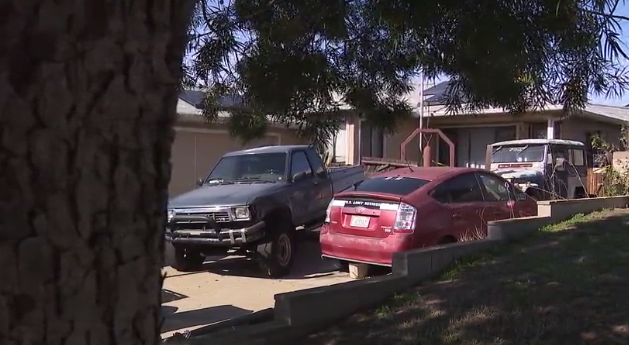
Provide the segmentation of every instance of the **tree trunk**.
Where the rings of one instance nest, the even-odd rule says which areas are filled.
[[[194,0],[83,0],[2,0],[0,8],[0,345],[89,345],[154,344],[159,342],[161,274],[167,188],[170,176],[170,148],[186,29]]]

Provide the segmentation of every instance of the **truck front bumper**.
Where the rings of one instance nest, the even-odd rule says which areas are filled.
[[[175,216],[169,223],[166,232],[166,240],[174,244],[210,245],[220,247],[232,247],[255,242],[264,237],[265,235],[264,229],[265,225],[264,221],[257,222],[250,226],[241,228],[223,227],[220,225],[232,225],[235,223],[226,223],[222,224],[213,220],[211,217],[203,216]]]

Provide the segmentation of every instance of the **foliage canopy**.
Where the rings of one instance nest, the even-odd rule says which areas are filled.
[[[502,107],[515,112],[541,107],[545,104],[563,104],[568,111],[584,107],[589,92],[610,96],[620,96],[629,86],[625,68],[618,62],[626,58],[620,39],[620,22],[626,18],[614,14],[623,0],[490,0],[486,1],[404,0],[206,0],[199,2],[190,28],[189,57],[185,64],[188,84],[209,88],[205,111],[210,120],[215,120],[222,96],[240,94],[246,107],[236,112],[229,121],[231,132],[247,140],[263,134],[271,114],[274,121],[299,124],[304,135],[323,141],[336,129],[339,112],[351,107],[384,129],[392,130],[397,120],[409,115],[415,105],[408,102],[407,95],[413,91],[411,81],[421,70],[427,78],[446,77],[452,81],[446,96],[449,111],[474,110],[487,106]]]

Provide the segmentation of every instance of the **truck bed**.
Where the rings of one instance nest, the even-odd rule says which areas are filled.
[[[332,183],[333,193],[339,192],[351,187],[353,185],[364,180],[365,176],[364,170],[362,166],[342,166],[338,167],[332,167],[328,168],[328,172],[330,179]]]

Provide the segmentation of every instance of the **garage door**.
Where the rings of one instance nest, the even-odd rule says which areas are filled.
[[[278,144],[278,139],[274,136],[268,136],[262,139],[251,142],[246,145],[242,145],[239,139],[234,139],[227,133],[218,132],[214,133],[194,132],[181,131],[177,130],[171,156],[172,168],[171,179],[169,191],[171,197],[188,191],[194,188],[197,180],[205,177],[220,158],[227,152],[249,148]]]

